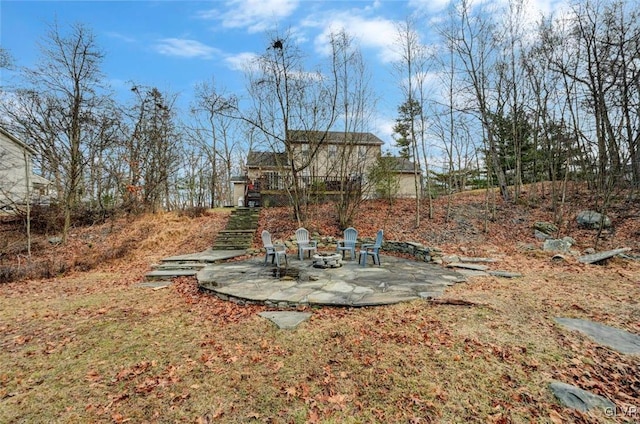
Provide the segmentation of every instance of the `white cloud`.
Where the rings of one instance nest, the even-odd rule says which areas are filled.
[[[225,3],[225,10],[215,9],[200,12],[199,17],[206,19],[212,19],[221,21],[223,27],[228,28],[245,28],[250,33],[257,33],[271,28],[278,23],[278,21],[291,16],[298,7],[300,0],[230,0]]]
[[[438,12],[446,8],[450,2],[450,0],[409,0],[408,7],[416,10],[416,12]]]
[[[228,55],[224,60],[231,69],[237,71],[244,71],[252,68],[255,64],[258,56],[254,53],[247,52],[243,52],[233,55]]]
[[[317,51],[322,54],[330,54],[329,39],[330,34],[339,31],[343,29],[357,40],[360,46],[365,49],[374,49],[378,50],[379,59],[385,62],[393,61],[396,56],[395,50],[393,45],[394,41],[397,37],[396,23],[394,21],[379,17],[368,18],[359,15],[353,11],[344,11],[326,14],[321,19],[317,16],[310,17],[303,22],[303,26],[323,28],[322,32],[315,38],[315,46]]]
[[[126,35],[117,32],[109,31],[108,31],[104,34],[108,37],[116,39],[123,41],[127,43],[133,43],[137,41],[136,39]]]
[[[379,116],[376,118],[374,118],[373,128],[374,134],[380,138],[385,143],[382,147],[382,152],[390,151],[393,155],[397,153],[397,149],[393,136],[394,133],[393,128],[396,124],[395,120],[384,116]]]
[[[191,58],[197,58],[210,59],[215,55],[219,54],[219,50],[215,48],[206,45],[196,40],[172,38],[166,38],[158,41],[155,47],[158,52],[164,55]]]

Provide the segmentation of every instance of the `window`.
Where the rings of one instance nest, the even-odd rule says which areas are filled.
[[[329,158],[334,158],[337,154],[337,145],[333,144],[329,144],[331,145],[328,145],[328,155],[331,157]]]

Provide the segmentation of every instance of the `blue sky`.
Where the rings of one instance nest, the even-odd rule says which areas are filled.
[[[38,41],[45,33],[48,25],[55,20],[64,31],[71,23],[83,23],[94,31],[99,45],[106,54],[102,69],[113,89],[124,93],[129,90],[132,81],[139,85],[156,86],[161,90],[180,94],[180,105],[188,105],[195,84],[212,78],[228,92],[242,94],[245,84],[242,66],[253,55],[262,53],[267,45],[266,32],[274,28],[292,31],[309,57],[320,57],[326,49],[326,36],[330,29],[344,28],[355,37],[363,52],[369,69],[373,74],[373,84],[380,99],[377,109],[373,132],[387,142],[391,143],[391,128],[401,98],[391,64],[397,23],[418,13],[424,26],[423,40],[428,42],[430,22],[435,22],[446,7],[449,0],[367,1],[240,0],[199,2],[183,1],[13,1],[2,0],[0,4],[0,45],[10,52],[18,66],[32,66],[38,55]],[[544,11],[553,0],[537,0],[531,9]],[[9,81],[11,73],[3,70],[2,78]]]

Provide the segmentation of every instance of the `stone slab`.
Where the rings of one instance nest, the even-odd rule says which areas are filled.
[[[619,249],[611,250],[582,256],[578,258],[578,261],[582,263],[589,264],[595,263],[612,257],[631,250],[631,248],[621,248]]]
[[[600,408],[608,412],[615,410],[615,404],[608,399],[584,390],[572,385],[555,381],[549,385],[550,390],[563,405],[584,412],[596,408]]]
[[[197,274],[199,270],[187,269],[176,269],[168,270],[158,269],[145,274],[145,278],[152,280],[166,280],[182,276],[193,276]]]
[[[466,263],[493,263],[497,262],[497,260],[492,258],[480,257],[466,257],[463,256],[459,257],[459,262]]]
[[[273,322],[278,328],[283,329],[294,329],[300,324],[310,318],[312,314],[310,313],[287,311],[266,311],[259,313],[259,317],[260,316],[267,319]]]
[[[231,259],[246,254],[246,250],[213,250],[209,249],[204,251],[196,253],[174,256],[163,259],[163,262],[197,261],[202,262],[214,262],[222,260]]]
[[[185,262],[178,263],[166,262],[164,263],[151,265],[151,268],[155,270],[169,270],[188,269],[192,270],[193,268],[198,270],[204,268],[207,264],[198,262],[194,263],[183,263]]]
[[[640,354],[640,336],[617,328],[586,320],[566,318],[555,318],[555,321],[567,328],[578,331],[585,334],[598,343],[609,347],[624,354]]]
[[[173,283],[170,281],[146,281],[148,282],[144,282],[137,284],[137,287],[149,288],[158,289],[167,287],[171,285]]]
[[[488,270],[488,266],[484,265],[480,265],[471,263],[455,262],[454,263],[450,263],[446,266],[452,268],[458,268],[470,270],[480,271],[484,271]]]
[[[472,270],[466,269],[460,269],[459,272],[463,275],[467,277],[479,277],[486,276],[490,275],[487,272],[483,271]]]
[[[331,292],[346,293],[350,293],[354,291],[354,286],[344,281],[336,281],[328,284],[321,288],[325,291]]]
[[[408,295],[405,293],[389,292],[384,293],[376,293],[368,294],[359,299],[358,301],[353,303],[353,306],[375,306],[409,301],[418,299],[420,297],[417,295]]]
[[[387,256],[383,255],[382,266],[361,267],[355,261],[345,262],[341,268],[327,269],[313,268],[311,260],[291,258],[285,276],[278,278],[271,264],[264,265],[264,257],[255,257],[240,261],[211,264],[200,271],[197,275],[200,288],[224,298],[242,299],[287,307],[297,304],[319,306],[371,306],[397,303],[421,298],[420,293],[429,293],[432,298],[442,293],[449,285],[466,280],[459,270],[446,269],[438,265]]]
[[[495,270],[493,271],[488,271],[488,274],[492,276],[506,278],[519,278],[523,276],[521,273],[517,273],[506,271],[499,270]]]
[[[312,288],[303,289],[296,287],[292,287],[279,291],[275,291],[269,296],[269,300],[275,302],[286,302],[292,304],[299,304],[308,303],[308,295],[316,291]]]

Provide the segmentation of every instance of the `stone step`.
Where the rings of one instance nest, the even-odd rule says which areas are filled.
[[[185,269],[181,270],[155,270],[145,274],[145,278],[147,281],[164,280],[170,280],[173,278],[183,276],[195,276],[199,270],[191,269]]]
[[[220,246],[221,245],[245,245],[253,243],[253,239],[237,239],[233,238],[231,239],[217,239],[214,241],[214,245]]]
[[[246,229],[232,230],[226,229],[220,231],[219,234],[253,234],[255,231],[255,229]]]
[[[155,270],[191,270],[195,269],[199,270],[207,266],[207,263],[199,262],[192,262],[188,263],[180,262],[167,261],[159,264],[154,264],[150,267]]]
[[[236,241],[228,241],[224,242],[215,242],[212,248],[214,250],[246,250],[246,249],[251,246],[247,243],[240,243]]]
[[[215,240],[213,244],[216,250],[222,250],[223,248],[227,250],[239,250],[231,247],[235,246],[242,246],[241,249],[247,249],[252,244],[252,240],[239,240],[231,239],[229,240]]]
[[[216,239],[230,238],[245,239],[252,239],[254,235],[254,234],[253,230],[252,232],[236,233],[219,233],[216,237]]]

